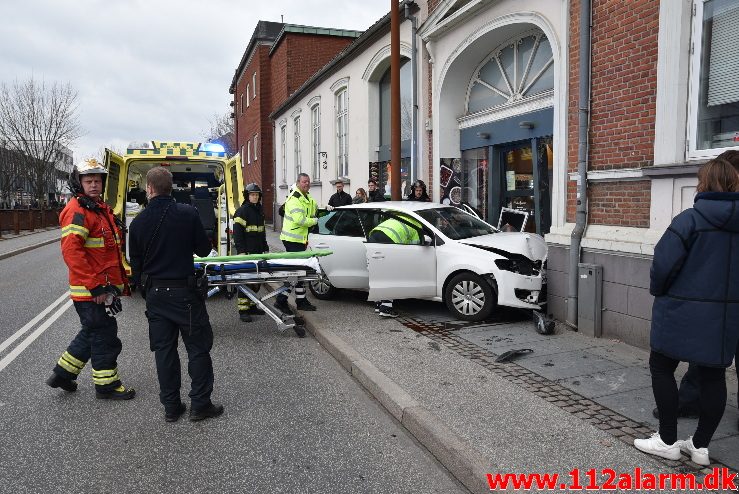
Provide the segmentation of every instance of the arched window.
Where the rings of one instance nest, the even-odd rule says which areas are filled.
[[[468,87],[466,106],[466,113],[470,114],[500,106],[515,104],[545,93],[553,93],[554,81],[554,72],[553,55],[550,43],[542,32],[536,31],[516,37],[500,46],[484,59],[475,71]]]

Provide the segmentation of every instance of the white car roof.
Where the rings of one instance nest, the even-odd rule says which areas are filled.
[[[365,203],[343,206],[339,209],[349,208],[364,209],[378,209],[378,208],[395,210],[400,211],[411,211],[415,212],[421,210],[450,207],[450,206],[438,203],[430,202],[408,201],[385,201],[383,202],[375,202]]]

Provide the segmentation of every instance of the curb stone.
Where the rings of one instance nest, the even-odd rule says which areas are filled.
[[[53,243],[59,242],[59,238],[54,238],[35,244],[4,253],[0,254],[0,260],[24,253],[31,250]]]
[[[381,404],[395,417],[408,432],[412,435],[461,483],[473,493],[489,493],[490,489],[486,481],[486,474],[491,471],[489,464],[478,450],[468,443],[452,430],[441,420],[411,397],[403,388],[389,378],[342,339],[331,331],[320,327],[313,314],[302,313],[306,328],[327,351]]]

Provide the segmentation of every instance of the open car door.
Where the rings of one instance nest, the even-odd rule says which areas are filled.
[[[365,245],[367,263],[369,275],[369,291],[368,300],[372,301],[411,298],[431,298],[437,296],[436,277],[436,248],[432,245],[409,245],[390,243],[379,243],[367,241]],[[423,239],[422,232],[419,237]]]
[[[242,169],[240,156],[238,153],[226,162],[224,173],[225,196],[226,202],[225,206],[226,220],[226,225],[231,225],[236,211],[244,200],[243,195],[244,186]],[[230,254],[232,241],[231,243],[230,233],[226,244],[229,252],[219,253],[220,254]],[[227,231],[230,232],[230,227]]]

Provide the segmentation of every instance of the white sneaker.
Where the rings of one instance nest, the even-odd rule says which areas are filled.
[[[692,435],[687,439],[682,441],[678,441],[680,449],[683,452],[690,455],[693,462],[697,464],[705,466],[710,465],[710,460],[708,450],[706,447],[700,448],[695,447],[692,440]]]
[[[673,445],[668,445],[663,442],[658,432],[656,432],[648,439],[634,439],[634,446],[641,451],[664,458],[672,460],[677,460],[681,458],[681,452],[680,445],[681,441],[676,441]]]

